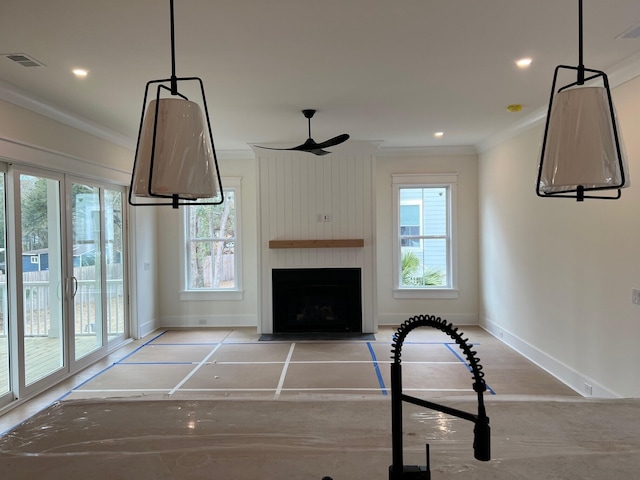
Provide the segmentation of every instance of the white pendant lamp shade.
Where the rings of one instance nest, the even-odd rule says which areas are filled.
[[[621,142],[616,142],[613,111],[606,87],[578,87],[560,91],[554,96],[547,127],[546,138],[539,174],[539,192],[547,194],[576,191],[579,187],[585,190],[614,189],[629,186],[626,163]]]
[[[153,99],[148,104],[141,129],[133,174],[132,189],[135,196],[142,197],[176,197],[189,200],[217,197],[218,193],[216,165],[205,118],[199,105],[179,97]]]

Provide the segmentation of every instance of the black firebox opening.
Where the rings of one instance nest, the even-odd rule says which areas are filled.
[[[360,268],[315,268],[311,269],[272,269],[273,315],[275,333],[304,332],[362,332],[361,272]]]

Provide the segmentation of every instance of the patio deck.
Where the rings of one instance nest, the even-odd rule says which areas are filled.
[[[30,365],[29,374],[26,383],[29,384],[34,382],[55,370],[60,364],[60,338],[42,336],[34,337],[25,337],[25,364]],[[8,380],[8,343],[6,337],[0,337],[0,395],[7,392]],[[95,349],[96,341],[96,335],[89,334],[76,337],[76,348],[78,353],[77,357],[80,358],[91,352]]]

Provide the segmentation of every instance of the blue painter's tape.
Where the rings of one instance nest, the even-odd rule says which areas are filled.
[[[148,361],[150,362],[118,362],[118,365],[192,365],[196,365],[201,362],[194,361],[174,362],[166,362],[160,361],[154,362]]]
[[[470,372],[472,372],[472,368],[470,367],[468,363],[452,346],[454,344],[445,344],[445,345],[464,365]],[[485,383],[487,390],[492,395],[496,395],[496,393],[489,385]]]
[[[375,352],[370,342],[366,342],[371,355],[374,367],[378,380],[382,393],[382,395],[387,396],[387,391],[382,374],[381,373]]]
[[[74,388],[57,399],[56,401],[60,401],[62,400],[79,388],[80,388],[100,375],[104,373],[125,360],[152,342],[159,338],[163,335],[167,333],[167,331],[164,331],[131,352],[118,361],[107,367],[102,370],[83,382],[76,386]]]

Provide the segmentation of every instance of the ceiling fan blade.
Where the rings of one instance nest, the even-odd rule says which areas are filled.
[[[295,150],[299,151],[308,152],[318,149],[320,149],[323,147],[320,145],[311,138],[308,138],[304,143],[295,147],[290,148],[290,150]]]
[[[255,147],[273,150],[300,151],[310,153],[317,155],[326,155],[332,153],[323,149],[338,145],[346,141],[350,138],[350,134],[342,134],[320,143],[315,142],[311,136],[311,119],[315,113],[315,110],[308,109],[301,111],[308,120],[309,137],[303,144],[289,148],[284,148],[264,147],[257,145]]]
[[[300,145],[296,147],[288,148],[278,148],[255,145],[256,147],[264,149],[282,151],[299,151],[307,153],[311,153],[317,155],[326,155],[331,153],[331,152],[324,150],[317,145],[314,141],[312,146],[308,146],[306,141],[305,144]]]
[[[321,149],[317,148],[319,149],[309,150],[306,151],[309,153],[311,153],[320,156],[326,155],[331,153],[331,152]]]
[[[262,146],[258,145],[253,145],[258,148],[271,150],[282,151],[289,151],[294,149],[292,148],[279,148]]]
[[[317,146],[315,147],[322,149],[338,145],[346,141],[350,138],[350,134],[342,134],[325,141],[315,145]]]

